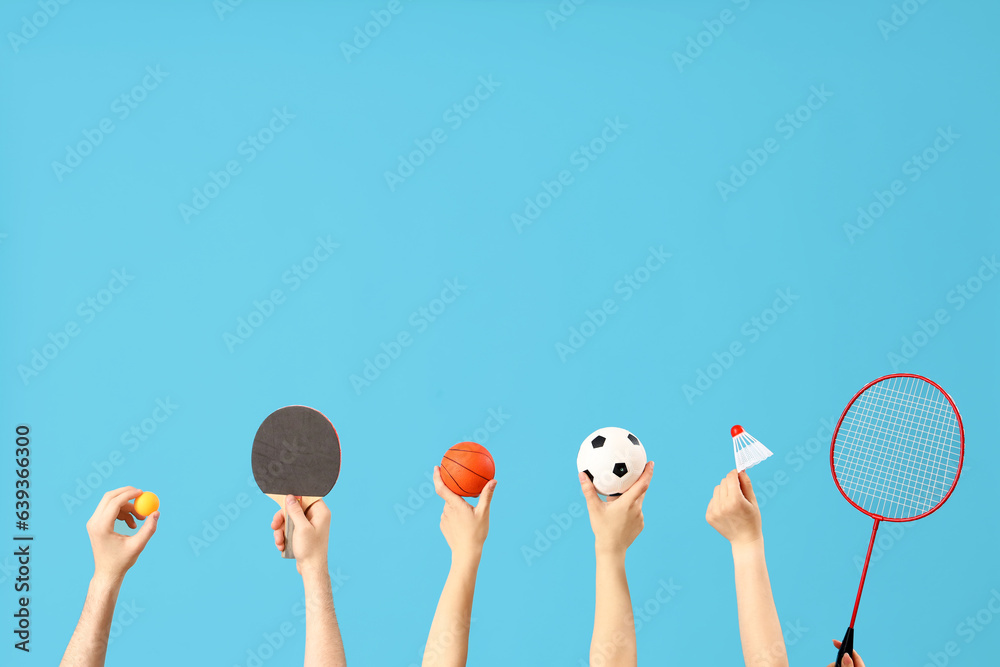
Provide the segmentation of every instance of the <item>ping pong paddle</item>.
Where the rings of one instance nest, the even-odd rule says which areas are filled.
[[[304,511],[330,492],[339,477],[341,458],[339,437],[333,425],[320,411],[304,406],[286,406],[270,414],[259,427],[254,438],[251,461],[255,480],[262,491],[285,509],[285,535],[284,558],[294,558],[293,541],[294,523],[288,515],[285,499],[288,494],[298,497]]]

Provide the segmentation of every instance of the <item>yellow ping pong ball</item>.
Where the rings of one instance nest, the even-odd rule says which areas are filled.
[[[137,513],[145,517],[147,517],[157,510],[159,506],[159,500],[157,495],[151,492],[143,492],[134,502],[134,506]]]

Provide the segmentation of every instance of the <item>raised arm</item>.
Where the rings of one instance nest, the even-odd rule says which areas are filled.
[[[134,487],[123,487],[105,494],[87,525],[95,563],[95,571],[91,580],[81,616],[60,664],[63,667],[102,667],[105,662],[110,628],[119,591],[126,573],[133,565],[156,530],[159,512],[153,512],[147,519],[136,512],[132,501],[142,493]],[[118,535],[114,529],[116,520],[122,520],[133,529],[137,527],[135,518],[146,519],[141,529],[133,536]]]
[[[487,483],[475,508],[447,488],[441,480],[439,467],[434,468],[435,489],[445,502],[440,524],[441,530],[452,552],[451,565],[431,626],[423,657],[422,667],[465,667],[467,661],[469,632],[476,579],[484,543],[488,534],[490,504],[497,483],[495,479]]]
[[[593,667],[635,667],[638,663],[634,620],[625,567],[626,551],[643,529],[642,503],[653,475],[653,462],[648,462],[640,478],[621,496],[602,501],[596,489],[585,473],[578,475],[586,499],[592,528],[595,535],[596,573],[596,595],[594,628],[590,650],[590,662]]]
[[[305,667],[346,667],[346,658],[334,606],[328,562],[328,553],[331,512],[322,499],[316,502],[303,512],[301,505],[294,496],[288,495],[286,499],[289,515],[294,524],[295,538],[296,567],[302,577],[305,595],[306,619],[306,630]],[[280,550],[284,550],[284,510],[279,510],[274,516],[271,526],[274,531],[275,546]]]
[[[781,627],[773,598],[765,560],[761,516],[749,477],[746,473],[733,470],[716,487],[706,513],[706,520],[730,542],[734,562],[739,628],[745,664],[749,667],[788,667],[788,661]]]

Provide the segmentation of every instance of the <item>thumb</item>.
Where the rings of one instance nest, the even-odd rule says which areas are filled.
[[[433,479],[436,493],[444,500],[447,505],[458,506],[465,501],[457,494],[446,485],[441,474],[442,470],[439,466],[435,466],[433,474]]]
[[[299,500],[295,496],[287,495],[285,500],[287,514],[294,524],[295,528],[302,528],[310,524],[305,515]]]
[[[489,481],[483,490],[480,496],[474,511],[477,516],[489,516],[490,506],[497,483],[495,479]]]
[[[841,667],[854,667],[853,660],[849,654],[845,653],[841,662]]]
[[[156,530],[160,513],[159,511],[154,511],[144,522],[140,530],[130,539],[135,540],[139,553],[143,550]]]
[[[756,506],[757,504],[751,481],[746,471],[741,471],[738,475],[741,490],[745,498],[751,503]]]
[[[630,503],[638,501],[640,504],[644,496],[650,485],[653,475],[654,463],[651,461],[647,461],[640,476],[636,481],[621,497],[627,499]]]

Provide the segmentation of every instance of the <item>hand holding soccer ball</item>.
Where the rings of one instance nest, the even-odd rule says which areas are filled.
[[[586,438],[580,448],[577,461],[580,483],[587,502],[591,525],[595,535],[595,547],[598,553],[623,558],[626,551],[644,527],[642,504],[653,474],[653,462],[647,462],[646,452],[638,438],[627,430],[614,427],[606,427],[596,431]],[[608,496],[607,502],[602,501],[599,494]]]
[[[601,501],[595,486],[583,471],[579,475],[580,483],[587,502],[588,511],[592,528],[595,535],[595,548],[598,554],[623,557],[627,549],[641,532],[644,526],[642,504],[653,475],[654,462],[648,462],[636,482],[624,493],[616,497],[609,497],[607,501]]]

